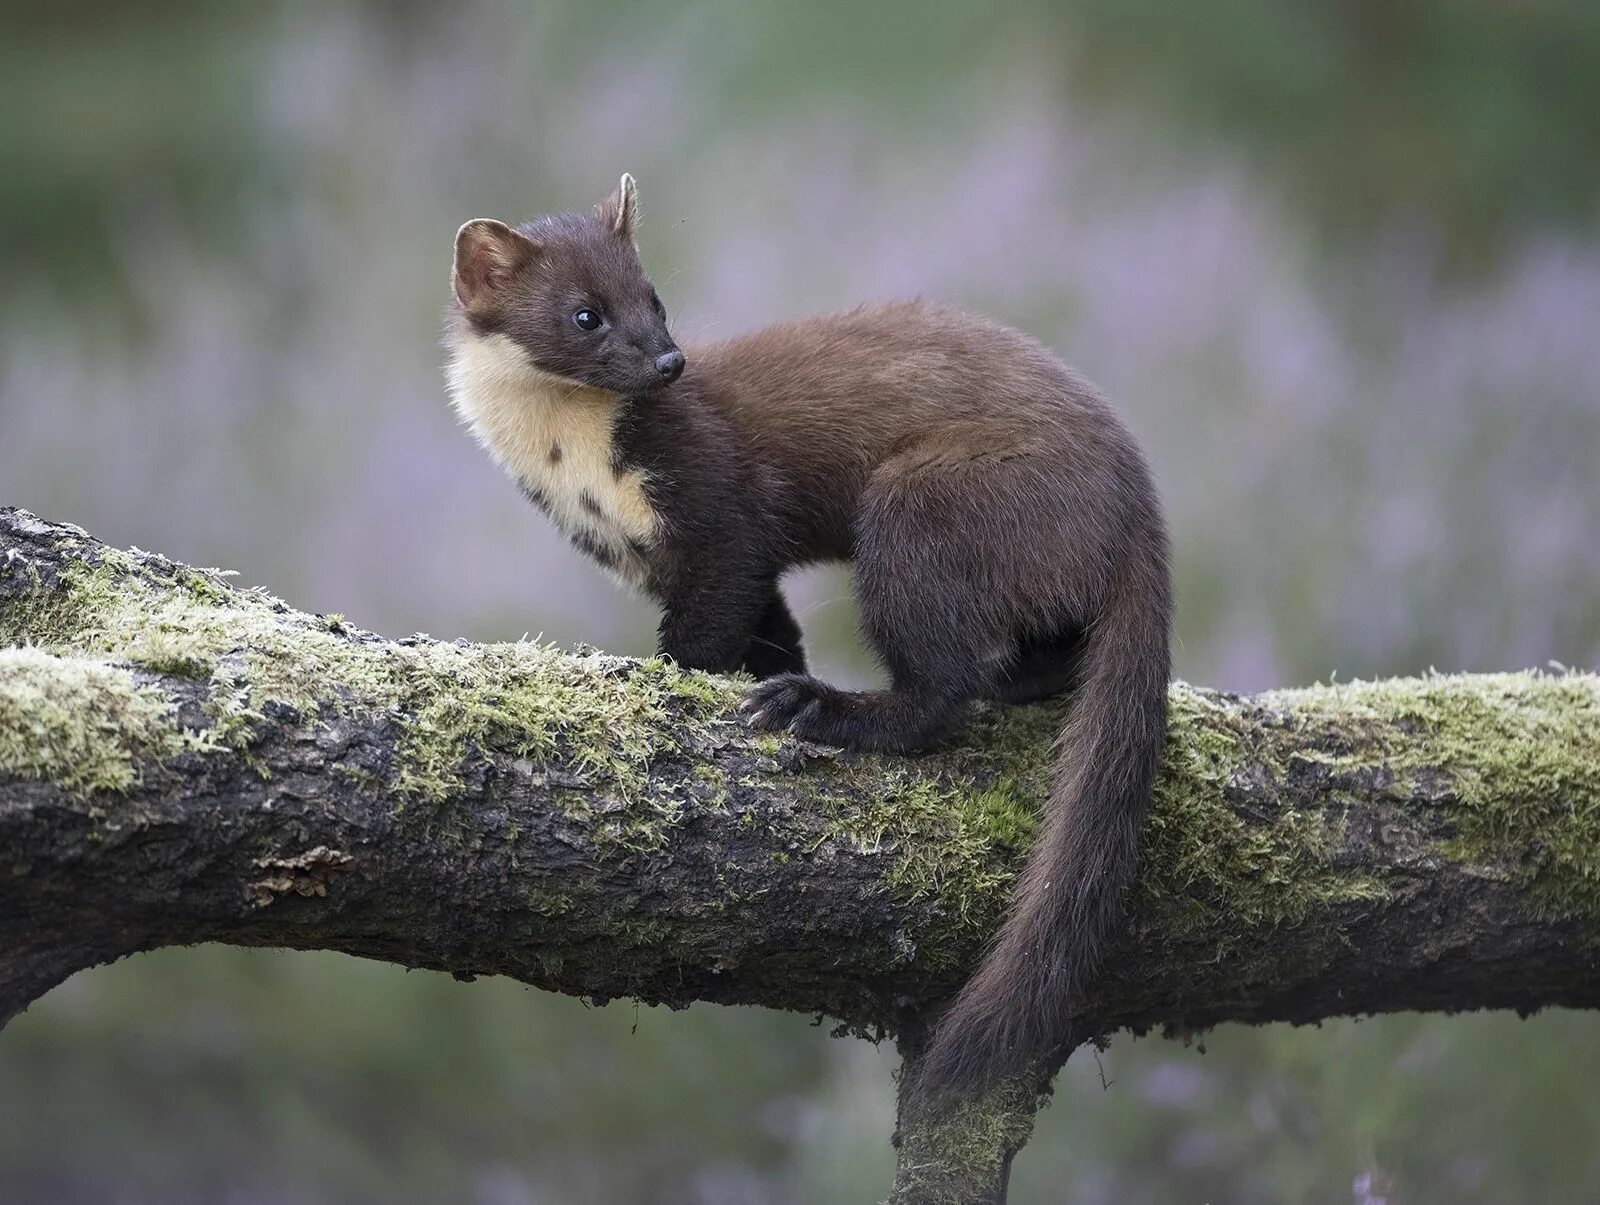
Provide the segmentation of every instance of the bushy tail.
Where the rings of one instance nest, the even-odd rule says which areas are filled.
[[[1137,872],[1138,844],[1164,742],[1169,671],[1167,589],[1164,571],[1156,581],[1125,573],[1102,614],[1089,630],[1080,687],[1056,750],[1049,803],[1041,833],[1019,880],[1013,909],[989,954],[939,1023],[919,1074],[922,1091],[935,1100],[970,1092],[1050,1059],[1049,1071],[1072,1049],[1068,1018],[1080,991],[1096,972],[1105,947],[1120,925],[1124,897]]]

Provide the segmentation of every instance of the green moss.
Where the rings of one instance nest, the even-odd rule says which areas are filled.
[[[1199,931],[1230,935],[1229,942],[1248,941],[1251,929],[1297,924],[1309,917],[1329,917],[1333,905],[1382,898],[1386,888],[1371,876],[1334,866],[1332,855],[1343,845],[1342,816],[1320,803],[1303,812],[1286,805],[1274,815],[1246,819],[1228,802],[1233,775],[1256,772],[1265,759],[1270,774],[1272,750],[1252,720],[1217,696],[1178,684],[1169,694],[1169,737],[1143,840],[1139,906],[1166,938],[1180,940]]]
[[[736,681],[684,673],[657,657],[636,663],[592,653],[575,656],[530,643],[471,646],[420,639],[392,645],[350,628],[340,616],[303,616],[263,593],[233,589],[217,574],[96,548],[97,562],[73,564],[57,588],[43,585],[34,566],[9,565],[0,637],[65,659],[51,688],[70,698],[94,687],[111,693],[132,725],[125,747],[90,750],[82,775],[69,772],[59,754],[30,753],[15,730],[0,758],[76,785],[126,786],[135,748],[207,743],[247,753],[265,725],[303,723],[358,703],[389,714],[402,731],[386,787],[402,804],[446,801],[488,753],[567,769],[586,790],[570,793],[603,847],[626,853],[658,850],[682,822],[688,801],[726,803],[729,775],[695,755],[730,714],[743,686]],[[1342,800],[1428,807],[1441,816],[1436,853],[1526,885],[1551,913],[1600,916],[1600,694],[1593,675],[1511,675],[1344,684],[1262,695],[1249,706],[1177,684],[1171,692],[1172,731],[1145,841],[1141,905],[1170,933],[1296,924],[1335,905],[1379,898],[1381,882],[1332,863],[1345,838]],[[993,929],[1047,788],[1045,751],[1063,722],[1060,706],[985,709],[937,765],[869,757],[814,761],[830,813],[826,833],[885,857],[885,882],[903,900],[936,899],[956,941],[936,943],[952,956]],[[1316,779],[1303,811],[1288,802],[1271,816],[1242,817],[1230,799],[1238,773]],[[203,682],[207,733],[180,735],[159,688],[130,670]],[[649,767],[678,752],[693,766],[677,795],[659,781],[642,791]],[[759,787],[785,746],[779,737],[763,733],[753,740],[760,761],[737,782]],[[93,735],[61,728],[55,746],[89,749]]]
[[[1003,851],[1013,851],[1027,848],[1032,843],[1038,821],[1036,811],[1025,799],[1014,781],[1010,779],[1001,779],[989,787],[964,796],[958,803],[964,814],[964,822],[979,832],[990,847]]]
[[[1344,845],[1344,814],[1321,798],[1300,810],[1287,805],[1271,816],[1245,818],[1229,800],[1231,777],[1257,767],[1280,775],[1270,731],[1264,740],[1259,719],[1222,697],[1178,684],[1171,691],[1171,733],[1146,832],[1138,906],[1155,929],[1174,942],[1198,937],[1233,944],[1246,944],[1262,928],[1334,918],[1339,905],[1382,899],[1387,889],[1377,878],[1335,864],[1334,856]],[[955,965],[992,931],[1008,902],[1016,868],[1034,836],[1049,783],[1047,753],[1065,718],[1062,706],[988,709],[951,751],[952,771],[938,778],[893,759],[862,759],[831,771],[848,783],[852,773],[873,789],[841,790],[826,831],[865,852],[882,852],[889,860],[885,882],[907,902],[937,899],[942,925],[919,944],[928,956]],[[1328,940],[1341,940],[1332,925]]]
[[[653,657],[642,661],[641,669],[659,676],[674,699],[686,704],[697,713],[725,715],[736,708],[743,694],[742,687],[729,679],[701,673],[683,673],[663,658]]]
[[[697,762],[690,768],[693,775],[702,782],[717,788],[723,788],[727,785],[728,777],[725,770],[719,766],[709,762]]]
[[[1479,676],[1432,676],[1323,686],[1262,696],[1263,705],[1290,705],[1296,730],[1315,750],[1305,755],[1335,791],[1351,780],[1403,805],[1429,809],[1433,828],[1445,835],[1431,846],[1436,855],[1473,865],[1476,873],[1502,877],[1529,891],[1546,916],[1582,916],[1600,924],[1600,679],[1593,674],[1530,672]]]
[[[1391,807],[1425,846],[1418,854],[1473,864],[1473,874],[1503,878],[1528,891],[1545,915],[1600,919],[1600,680],[1591,675],[1526,673],[1485,676],[1434,676],[1267,692],[1242,709],[1234,700],[1176,685],[1171,694],[1171,733],[1145,841],[1139,906],[1163,940],[1203,933],[1217,935],[1220,956],[1248,943],[1250,929],[1315,921],[1327,927],[1327,943],[1302,942],[1308,960],[1339,937],[1341,906],[1382,899],[1390,890],[1384,880],[1334,860],[1347,847],[1349,817],[1359,812],[1367,824]],[[1247,818],[1229,799],[1246,773],[1282,783],[1275,812]]]
[[[889,1205],[962,1205],[973,1200],[988,1199],[1004,1180],[1006,1160],[1023,1146],[1030,1136],[1041,1097],[1021,1079],[1004,1081],[980,1097],[963,1100],[936,1118],[918,1118],[906,1123],[901,1134],[897,1176]]]
[[[128,573],[135,563],[128,555],[106,549],[99,564],[74,563],[56,588],[39,587],[0,608],[4,639],[17,644],[25,638],[52,653],[207,682],[205,709],[213,742],[247,752],[262,724],[306,722],[356,702],[389,712],[403,729],[390,787],[401,800],[440,801],[454,795],[473,762],[488,752],[569,766],[586,784],[608,784],[625,800],[638,796],[648,764],[663,751],[697,736],[713,718],[723,718],[737,695],[733,683],[680,671],[657,658],[636,664],[594,653],[576,657],[528,642],[472,646],[418,639],[397,645],[377,641],[348,627],[340,617],[304,616],[261,592],[229,589],[216,574],[181,569],[154,583]],[[675,815],[657,803],[611,819],[608,829],[622,847],[658,846]],[[143,567],[145,573],[163,576],[158,562]]]
[[[227,603],[230,589],[224,578],[231,576],[231,571],[196,569],[189,572],[184,583],[193,598],[199,602],[214,605],[223,605]]]
[[[63,589],[44,581],[34,563],[21,564],[19,559],[0,563],[16,589],[18,578],[27,578],[27,588],[8,596],[0,607],[0,644],[54,646],[64,642],[89,618],[104,608],[117,606],[116,584],[132,560],[127,554],[107,548],[104,562],[96,568],[81,562],[72,565]]]
[[[940,965],[957,965],[994,928],[1007,903],[1017,855],[1032,841],[1038,802],[1012,778],[986,779],[983,766],[944,777],[929,777],[924,769],[897,759],[866,758],[839,768],[819,770],[842,779],[841,788],[829,794],[832,809],[825,831],[826,838],[845,840],[864,853],[881,853],[888,861],[884,880],[898,898],[908,903],[937,900],[940,931],[920,943],[928,958]],[[858,778],[871,786],[852,790],[847,784]]]
[[[564,916],[573,911],[577,901],[571,893],[560,891],[548,891],[529,897],[529,909],[539,915],[549,918]]]
[[[962,734],[946,750],[948,771],[934,778],[924,768],[896,759],[871,759],[861,765],[873,787],[850,795],[858,803],[832,820],[832,832],[851,838],[860,848],[884,850],[892,860],[885,879],[893,892],[906,902],[937,900],[939,923],[919,944],[924,956],[938,966],[957,967],[993,932],[1010,901],[1011,886],[1022,855],[1032,843],[1049,786],[1047,754],[1065,718],[1061,704],[1039,706],[980,708]]]
[[[129,669],[60,656],[32,647],[0,649],[0,775],[47,780],[78,794],[127,791],[137,783],[140,764],[211,747],[207,736],[180,728],[173,705],[155,687],[139,684]]]

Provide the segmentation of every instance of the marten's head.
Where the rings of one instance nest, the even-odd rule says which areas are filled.
[[[664,308],[639,259],[634,237],[638,211],[637,193],[633,177],[624,174],[617,190],[586,214],[550,214],[514,229],[493,219],[475,219],[462,226],[456,235],[453,280],[454,297],[467,324],[480,336],[503,335],[527,355],[534,368],[577,383],[622,394],[649,394],[680,377],[686,361],[667,328]]]

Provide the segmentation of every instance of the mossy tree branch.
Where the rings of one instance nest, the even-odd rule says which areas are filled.
[[[748,1003],[829,1015],[856,1033],[897,1035],[908,1049],[971,966],[1003,913],[1013,872],[1029,841],[1059,707],[986,710],[960,739],[919,758],[853,756],[749,731],[736,718],[737,683],[638,661],[531,645],[389,641],[157,556],[111,550],[74,528],[0,510],[0,1024],[75,970],[153,947],[204,941],[330,949],[468,976],[494,973],[581,996]],[[1346,684],[1241,698],[1179,685],[1172,689],[1172,730],[1127,936],[1080,1016],[1082,1033],[1286,1020],[1394,1010],[1596,1005],[1600,995],[1600,678],[1526,673]],[[1001,1199],[1008,1160],[1027,1135],[1040,1085],[1010,1087],[953,1123],[923,1124],[912,1101],[903,1106],[898,1201]]]

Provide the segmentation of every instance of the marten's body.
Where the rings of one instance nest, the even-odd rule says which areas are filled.
[[[1015,910],[986,961],[941,1022],[924,1068],[930,1090],[967,1089],[1066,1055],[1070,1009],[1116,925],[1164,736],[1170,602],[1164,522],[1145,462],[1117,416],[1088,384],[1032,339],[976,317],[920,302],[868,308],[776,327],[681,355],[633,247],[633,184],[629,180],[591,215],[553,215],[513,231],[495,222],[470,222],[459,234],[450,332],[452,400],[480,440],[580,547],[663,605],[660,650],[690,668],[749,671],[761,679],[746,703],[755,724],[846,747],[911,750],[950,732],[975,700],[1025,701],[1076,687],[1043,832],[1020,882]],[[799,630],[777,587],[785,569],[823,560],[851,560],[865,638],[891,677],[887,691],[843,692],[806,675]]]

